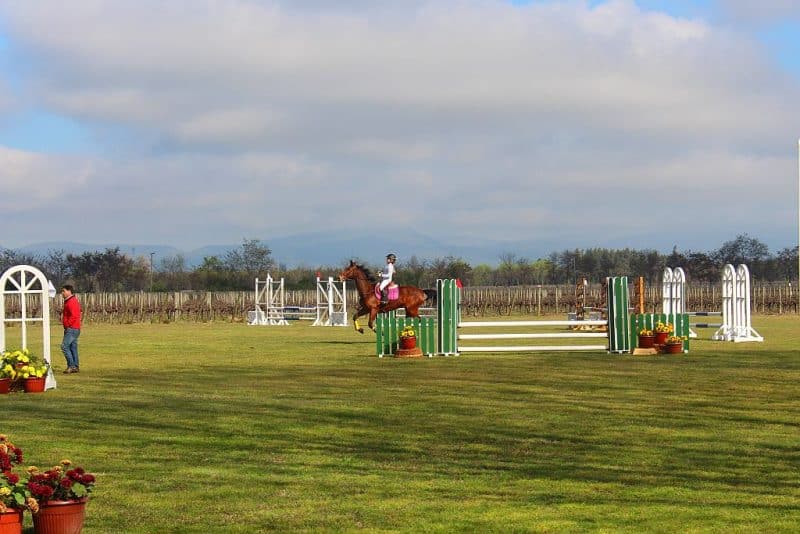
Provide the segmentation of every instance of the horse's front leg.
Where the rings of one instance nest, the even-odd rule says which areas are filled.
[[[362,334],[364,333],[364,329],[360,326],[358,321],[358,317],[365,315],[368,311],[362,307],[360,307],[354,312],[353,319],[354,327],[356,331]]]

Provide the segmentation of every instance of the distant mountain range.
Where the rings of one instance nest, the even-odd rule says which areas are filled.
[[[562,248],[556,248],[556,243],[530,242],[478,242],[468,245],[456,245],[444,243],[427,236],[404,230],[403,236],[353,235],[310,233],[262,240],[271,250],[274,261],[289,267],[341,266],[351,258],[380,265],[388,252],[395,252],[403,262],[414,256],[421,260],[451,256],[461,258],[473,265],[484,264],[497,265],[501,254],[512,253],[519,257],[537,259]],[[228,251],[239,248],[242,244],[212,245],[186,250],[169,245],[116,243],[91,244],[72,242],[40,242],[20,247],[14,250],[31,254],[42,255],[53,250],[62,250],[67,253],[78,254],[118,247],[121,252],[133,256],[149,257],[152,252],[156,266],[164,258],[182,254],[190,268],[200,265],[206,256],[224,256]]]

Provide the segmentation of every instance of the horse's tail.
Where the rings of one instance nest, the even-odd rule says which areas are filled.
[[[436,289],[424,289],[423,291],[426,297],[426,302],[430,301],[435,304],[437,301],[438,296],[437,291]]]

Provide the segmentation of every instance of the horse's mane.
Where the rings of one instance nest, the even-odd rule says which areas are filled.
[[[370,283],[375,284],[377,283],[377,279],[375,277],[371,272],[371,271],[366,268],[361,264],[355,264],[356,268],[360,270],[365,276]]]

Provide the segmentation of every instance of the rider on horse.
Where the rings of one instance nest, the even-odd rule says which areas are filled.
[[[385,270],[378,273],[379,276],[382,280],[379,287],[381,292],[381,304],[388,304],[388,286],[393,282],[393,278],[395,271],[394,263],[396,262],[396,254],[391,253],[386,256],[386,266]]]

